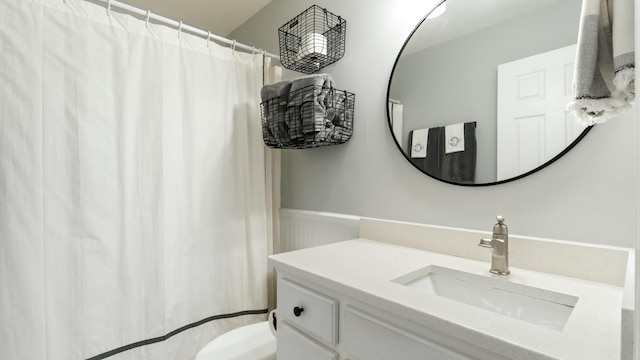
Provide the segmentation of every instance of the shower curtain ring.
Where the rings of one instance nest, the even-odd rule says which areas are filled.
[[[151,12],[150,10],[147,10],[147,13],[145,23],[146,27],[148,28],[150,20]]]
[[[236,49],[237,42],[234,38],[233,41],[232,50],[235,51]]]
[[[209,47],[211,36],[211,31],[209,31],[207,32],[207,36],[206,43],[207,47]]]
[[[108,0],[107,5],[107,15],[110,16],[111,14],[111,1],[113,0]]]
[[[179,22],[178,33],[178,38],[182,37],[181,36],[182,29],[183,25],[183,22],[181,21]]]

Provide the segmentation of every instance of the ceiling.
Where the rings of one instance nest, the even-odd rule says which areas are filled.
[[[177,21],[181,21],[184,23],[206,31],[210,31],[214,34],[226,37],[234,30],[255,14],[272,0],[119,0],[127,4],[171,19]]]

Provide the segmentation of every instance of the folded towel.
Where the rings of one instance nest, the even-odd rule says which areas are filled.
[[[574,78],[574,100],[567,106],[567,110],[572,112],[580,122],[588,126],[598,123],[602,123],[629,109],[635,97],[634,0],[583,0],[578,40]]]
[[[338,143],[343,143],[347,141],[352,135],[352,131],[348,128],[340,126],[337,126],[330,121],[326,121],[325,126],[322,130],[317,133],[315,137],[315,142]]]
[[[264,85],[261,90],[261,98],[263,102],[278,97],[286,96],[287,98],[290,91],[292,85],[292,81],[284,81],[278,82],[272,84]]]
[[[349,109],[353,107],[352,102],[350,105],[348,97],[346,92],[337,90],[332,97],[333,101],[326,101],[326,114],[325,119],[331,122],[337,126],[345,127],[349,127],[353,120],[352,118],[353,114]]]
[[[464,123],[460,123],[456,124],[450,125],[445,126],[445,154],[447,154],[464,151],[465,149]]]
[[[328,107],[334,102],[333,96],[334,79],[328,74],[316,74],[314,75],[304,76],[293,80],[289,95],[288,109],[285,118],[287,124],[291,130],[289,134],[292,139],[304,137],[305,134],[312,134],[321,131],[325,124],[326,112]]]
[[[429,133],[429,128],[425,128],[412,131],[411,151],[411,158],[425,158],[427,155],[427,144]]]
[[[331,95],[334,87],[334,81],[330,74],[317,74],[315,75],[303,76],[292,81],[292,86],[290,90],[290,99],[289,106],[299,106],[308,101],[313,101],[320,111],[324,110],[326,107],[326,103],[332,101]]]
[[[283,81],[263,86],[261,90],[261,96],[264,116],[267,125],[263,127],[263,139],[267,140],[269,144],[277,143],[281,145],[290,142],[289,129],[282,120],[282,115],[287,109],[289,94],[292,85],[292,81]]]
[[[297,78],[292,81],[290,92],[295,92],[298,90],[306,88],[310,86],[316,86],[316,93],[309,94],[305,92],[301,94],[301,96],[290,98],[290,106],[295,106],[300,104],[311,96],[315,95],[316,97],[321,92],[317,89],[324,88],[334,88],[334,81],[330,74],[315,74]]]

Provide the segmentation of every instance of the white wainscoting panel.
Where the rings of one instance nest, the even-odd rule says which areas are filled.
[[[354,216],[331,213],[291,209],[280,209],[280,239],[279,246],[275,246],[274,253],[285,252],[343,241],[358,238],[360,217]]]

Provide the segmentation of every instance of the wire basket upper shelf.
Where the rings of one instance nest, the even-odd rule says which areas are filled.
[[[278,30],[281,63],[285,68],[307,74],[312,74],[342,58],[345,51],[346,27],[346,20],[317,5],[313,5],[283,25]]]

